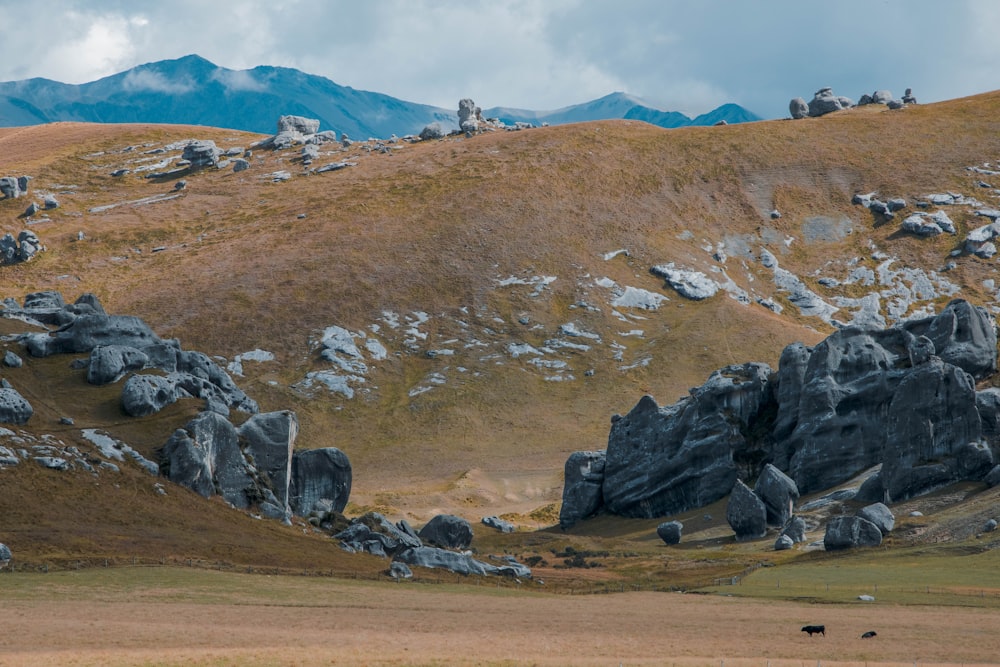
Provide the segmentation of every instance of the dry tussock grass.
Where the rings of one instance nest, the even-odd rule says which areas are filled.
[[[566,321],[577,321],[611,339],[624,327],[609,311],[588,314],[576,308],[584,275],[660,290],[648,266],[669,261],[704,271],[710,261],[704,245],[770,231],[774,238],[796,237],[792,245],[770,244],[784,267],[805,275],[832,258],[866,257],[869,238],[909,263],[936,268],[953,240],[898,238],[849,203],[854,191],[912,198],[936,190],[970,191],[965,167],[1000,157],[1000,94],[901,110],[859,109],[817,119],[666,131],[629,120],[588,123],[417,144],[384,156],[353,149],[329,157],[357,159],[357,167],[274,184],[261,176],[277,169],[302,170],[289,153],[256,153],[249,172],[205,171],[188,176],[188,188],[175,200],[90,214],[91,207],[170,192],[173,183],[107,175],[132,156],[121,149],[193,138],[213,139],[222,147],[247,146],[259,136],[203,127],[62,124],[0,130],[0,173],[31,173],[34,189],[59,191],[62,204],[50,222],[33,226],[49,250],[29,264],[1,269],[5,297],[56,288],[72,299],[85,290],[96,293],[110,312],[141,315],[162,337],[180,337],[183,347],[228,356],[258,347],[276,352],[281,362],[254,369],[241,385],[267,409],[295,409],[302,423],[301,447],[338,446],[348,453],[355,467],[354,508],[376,508],[419,522],[439,511],[522,516],[527,525],[543,525],[555,513],[532,514],[559,501],[561,468],[569,451],[604,447],[611,413],[627,411],[646,392],[669,404],[724,364],[761,360],[775,365],[782,347],[794,341],[817,342],[828,332],[787,305],[783,316],[720,297],[697,304],[674,298],[643,326],[645,338],[621,339],[632,359],[651,354],[652,364],[622,373],[610,356],[588,358],[596,373],[571,383],[548,383],[517,365],[475,361],[474,371],[415,398],[407,390],[443,364],[418,353],[391,357],[373,371],[376,394],[353,402],[305,400],[287,387],[317,365],[307,348],[310,336],[330,324],[363,330],[384,311],[426,311],[435,317],[427,326],[442,339],[462,333],[452,319],[460,315],[475,327],[491,326],[537,345]],[[72,413],[81,427],[111,426],[141,452],[152,453],[192,407],[181,406],[161,419],[132,422],[116,415],[112,394],[96,390],[77,408],[80,378],[42,380],[34,399],[49,403],[32,426],[53,430],[60,414]],[[801,225],[812,215],[851,218],[857,231],[839,241],[803,243]],[[975,301],[992,269],[986,261],[966,260],[950,275]],[[540,300],[517,290],[497,291],[497,277],[559,276]],[[0,203],[0,231],[18,231],[24,200]],[[526,311],[544,332],[521,331],[514,323]],[[728,265],[733,278],[750,288],[735,258]],[[19,494],[23,483],[6,474],[0,483]],[[753,263],[746,270],[761,284],[770,279]],[[631,253],[605,262],[603,253],[626,247]],[[975,223],[959,216],[960,234]],[[767,214],[776,206],[784,216],[775,222]],[[19,510],[25,531],[33,519]],[[455,482],[471,473],[476,484]]]

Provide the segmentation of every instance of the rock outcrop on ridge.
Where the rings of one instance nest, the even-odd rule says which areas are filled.
[[[564,528],[599,511],[630,517],[658,518],[706,505],[729,494],[738,480],[755,482],[771,526],[784,524],[798,495],[830,488],[879,463],[883,468],[864,486],[875,500],[900,501],[960,480],[982,480],[994,467],[1000,445],[996,390],[976,391],[976,381],[991,376],[997,369],[997,326],[986,310],[956,299],[935,316],[905,321],[886,330],[849,327],[837,331],[813,348],[793,343],[782,352],[777,373],[762,363],[731,366],[714,372],[706,382],[673,405],[659,407],[651,396],[644,396],[626,416],[613,416],[607,451],[573,453],[568,460],[560,522]]]

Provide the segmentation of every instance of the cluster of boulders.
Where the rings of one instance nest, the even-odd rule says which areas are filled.
[[[254,144],[251,148],[282,150],[290,148],[296,145],[315,145],[329,142],[334,144],[339,141],[336,132],[331,130],[319,132],[320,120],[293,115],[284,115],[278,118],[276,134]],[[346,134],[342,140],[348,142]]]
[[[534,127],[528,122],[516,122],[512,127],[495,118],[485,118],[480,107],[471,98],[464,98],[459,101],[457,113],[459,128],[456,133],[463,134],[468,137],[487,131],[502,130],[520,130]],[[439,139],[444,137],[448,134],[440,122],[433,122],[424,127],[419,135],[419,139],[424,140]]]
[[[879,546],[882,542],[883,538],[891,532],[895,525],[895,518],[890,509],[884,504],[879,502],[863,507],[854,516],[838,516],[830,518],[827,524],[823,542],[825,550],[834,550],[870,546]]]
[[[816,92],[812,100],[807,103],[802,97],[793,98],[789,104],[789,111],[792,119],[800,119],[808,117],[816,117],[844,109],[871,104],[883,104],[892,109],[902,108],[905,104],[917,104],[910,88],[906,89],[906,93],[902,99],[895,99],[890,91],[884,90],[878,90],[871,94],[863,94],[856,105],[851,98],[835,95],[831,87],[824,87]]]
[[[8,176],[0,177],[0,194],[5,198],[17,198],[25,194],[27,194],[30,180],[32,180],[32,176],[23,175],[18,177]]]
[[[237,386],[226,372],[204,353],[182,350],[176,340],[162,340],[137,317],[108,315],[94,295],[86,294],[68,305],[57,291],[28,294],[22,306],[12,299],[5,300],[0,315],[57,329],[43,333],[26,333],[17,338],[33,358],[58,354],[87,354],[71,365],[85,371],[89,384],[101,385],[119,382],[128,374],[121,393],[122,410],[131,417],[147,416],[182,398],[204,399],[204,411],[172,435],[159,451],[159,473],[207,497],[218,494],[237,508],[257,508],[268,517],[289,521],[291,514],[304,516],[318,509],[341,511],[347,502],[351,487],[352,469],[344,452],[334,448],[293,451],[299,424],[294,413],[287,411],[258,414],[258,405]],[[24,424],[32,415],[31,406],[5,379],[0,391],[0,423]],[[227,419],[232,408],[252,415],[237,428]],[[4,363],[10,366],[17,364],[6,355]]]
[[[352,520],[348,526],[334,535],[344,549],[350,552],[364,552],[393,560],[389,572],[391,576],[409,578],[412,574],[409,566],[446,569],[460,574],[495,575],[519,578],[531,577],[531,569],[508,556],[492,558],[500,563],[496,565],[476,559],[468,549],[474,537],[470,524],[460,517],[444,514],[433,517],[419,532],[415,531],[405,519],[394,524],[379,513],[372,512]]]
[[[0,265],[9,265],[29,261],[41,251],[45,249],[37,235],[29,230],[22,230],[16,238],[9,232],[0,237]]]
[[[607,450],[574,453],[567,459],[560,523],[566,529],[585,517],[601,512],[630,517],[663,517],[707,505],[733,493],[731,524],[739,537],[761,536],[763,527],[788,518],[781,509],[793,495],[831,488],[876,465],[883,465],[858,491],[858,500],[897,502],[961,480],[983,480],[994,468],[1000,446],[1000,389],[977,390],[976,383],[997,371],[997,335],[995,319],[984,309],[956,299],[935,316],[906,320],[888,329],[844,327],[813,348],[796,342],[784,349],[776,373],[767,364],[751,363],[721,369],[675,404],[661,407],[647,395],[625,416],[613,415]],[[776,479],[777,500],[765,501],[763,491]],[[755,493],[744,484],[756,480]]]

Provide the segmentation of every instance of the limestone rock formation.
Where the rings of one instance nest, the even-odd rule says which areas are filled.
[[[180,392],[173,382],[163,376],[148,374],[136,374],[129,377],[123,387],[121,395],[122,410],[131,417],[144,417],[157,413],[165,407],[177,401],[181,395],[188,396],[187,392]]]
[[[561,528],[567,529],[579,521],[596,513],[603,503],[602,491],[606,458],[606,451],[576,451],[567,459],[564,469],[564,487],[559,519]]]
[[[7,545],[0,543],[0,568],[7,566],[13,557],[11,551]]]
[[[306,516],[319,507],[327,507],[333,511],[342,512],[348,501],[352,483],[352,468],[347,456],[339,449],[332,447],[295,451],[291,463],[290,507],[295,515]]]
[[[780,535],[787,537],[794,543],[806,542],[806,524],[804,518],[797,516],[792,516],[782,528]]]
[[[405,549],[423,546],[419,538],[405,521],[394,524],[378,512],[370,512],[351,520],[348,527],[332,536],[341,542],[341,547],[348,551],[368,553],[382,557],[390,557]]]
[[[808,105],[809,111],[809,115],[813,117],[821,116],[832,112],[841,110],[853,106],[853,102],[848,98],[835,96],[831,88],[825,87],[817,91]]]
[[[30,261],[39,252],[44,249],[39,239],[35,233],[29,230],[22,230],[16,238],[11,234],[7,233],[0,237],[0,265],[7,265]]]
[[[458,116],[460,129],[467,134],[474,134],[478,132],[481,119],[481,109],[477,107],[472,99],[465,98],[459,101]]]
[[[824,547],[828,551],[859,547],[878,546],[882,543],[882,533],[877,525],[863,518],[855,516],[839,516],[829,519],[824,537]]]
[[[758,444],[747,436],[758,419],[762,406],[773,401],[772,387],[768,382],[772,370],[765,364],[752,363],[716,370],[702,386],[692,389],[689,396],[670,406],[659,407],[651,396],[644,396],[627,416],[612,418],[602,489],[604,506],[609,512],[625,516],[650,518],[669,515],[711,503],[729,493],[738,476],[738,461]]]
[[[190,162],[190,168],[195,169],[210,166],[218,166],[220,152],[214,141],[210,140],[193,140],[184,147],[182,155],[182,159]]]
[[[29,402],[15,389],[5,379],[0,382],[0,423],[12,424],[19,425],[27,423],[33,415],[33,409]]]
[[[289,492],[291,483],[291,469],[295,443],[298,433],[299,423],[295,412],[286,411],[253,414],[236,430],[243,450],[249,462],[268,480],[278,502],[278,509],[286,515],[291,513]]]
[[[668,545],[674,545],[680,543],[682,536],[683,524],[678,521],[670,521],[659,524],[657,528],[657,535]]]
[[[895,517],[889,508],[884,503],[875,503],[860,509],[857,513],[858,516],[869,521],[878,527],[883,536],[887,535],[893,530],[895,523]]]
[[[514,533],[516,528],[515,525],[496,516],[488,516],[481,519],[482,523],[503,533]]]
[[[805,118],[809,116],[809,107],[805,100],[799,96],[791,100],[789,104],[789,112],[792,118],[797,120]]]
[[[116,382],[122,378],[126,372],[143,369],[149,361],[148,356],[140,350],[132,347],[119,345],[97,346],[91,351],[87,369],[87,382],[94,385],[103,385]]]
[[[465,549],[470,545],[473,537],[471,526],[465,519],[453,515],[441,514],[434,517],[419,531],[418,535],[422,542],[435,546],[454,549]]]
[[[799,496],[798,488],[793,480],[769,462],[764,467],[754,487],[754,492],[764,503],[767,513],[767,524],[774,526],[782,526],[791,518],[794,502]]]
[[[727,521],[734,531],[737,541],[746,541],[760,538],[765,536],[767,531],[767,511],[764,502],[748,487],[741,481],[737,480],[731,494],[727,507],[726,515]]]

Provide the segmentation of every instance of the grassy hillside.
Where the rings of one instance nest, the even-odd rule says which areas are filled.
[[[356,165],[327,174],[306,174],[296,151],[254,151],[251,170],[209,169],[185,176],[187,187],[175,198],[145,205],[126,203],[172,192],[176,178],[110,177],[112,170],[154,163],[160,156],[144,152],[188,138],[213,139],[223,148],[247,147],[261,136],[204,127],[73,124],[0,129],[0,175],[32,174],[32,191],[56,193],[62,206],[30,226],[47,248],[30,263],[0,268],[1,298],[53,288],[71,301],[84,292],[96,293],[109,312],[142,316],[162,337],[177,337],[184,347],[228,358],[259,347],[276,354],[276,362],[248,363],[239,384],[267,410],[294,409],[302,424],[299,447],[338,446],[355,466],[351,513],[373,508],[418,523],[444,510],[471,518],[502,513],[526,528],[555,524],[563,464],[570,451],[605,447],[611,414],[628,411],[645,392],[669,404],[724,364],[763,361],[776,367],[781,348],[794,341],[818,342],[831,330],[824,322],[799,315],[754,256],[766,247],[813,289],[823,267],[874,266],[872,243],[907,265],[939,270],[966,232],[984,222],[965,212],[952,214],[960,234],[923,240],[904,235],[850,202],[856,191],[913,199],[932,192],[954,191],[982,197],[968,168],[1000,157],[1000,92],[976,97],[892,111],[874,105],[815,119],[667,130],[633,121],[587,123],[403,145],[382,151],[372,144],[325,148],[318,165],[347,159]],[[302,530],[259,523],[172,486],[163,498],[137,470],[121,489],[97,489],[94,482],[24,465],[0,472],[0,506],[7,531],[31,554],[99,555],[128,552],[115,535],[153,552],[213,558],[212,542],[143,528],[154,522],[243,534],[227,557],[237,562],[284,562],[305,568],[311,557],[292,557],[282,541]],[[116,388],[88,388],[81,371],[67,372],[68,358],[51,358],[3,372],[37,409],[26,430],[74,439],[81,428],[103,428],[149,457],[200,405],[180,404],[153,419],[127,420],[116,407]],[[313,345],[323,329],[333,324],[389,342],[389,357],[374,363],[354,398],[295,389],[307,372],[328,368]],[[648,271],[667,262],[708,273],[721,266],[739,288],[784,305],[782,314],[720,294],[703,302],[686,301]],[[543,346],[570,321],[602,341],[570,358],[571,380],[559,381],[504,351],[511,341]],[[664,294],[670,299],[654,312],[611,308],[599,278]],[[982,282],[994,274],[992,261],[965,256],[948,275],[974,303],[992,299]],[[0,201],[0,233],[23,230],[26,199]],[[849,220],[853,232],[824,239],[805,233],[815,216]],[[429,316],[412,343],[388,325],[387,313]],[[302,537],[293,548],[309,555],[315,539]],[[265,175],[284,169],[295,176],[279,184]],[[92,537],[74,537],[62,524],[78,526]],[[722,242],[729,257],[723,264],[712,257]],[[72,429],[58,424],[65,415],[76,420]],[[541,289],[534,278],[555,277]],[[24,329],[8,322],[4,334]]]

